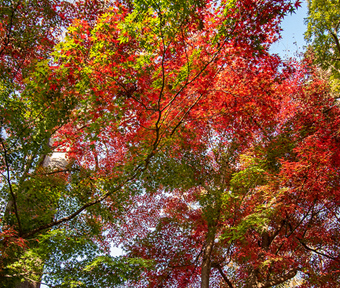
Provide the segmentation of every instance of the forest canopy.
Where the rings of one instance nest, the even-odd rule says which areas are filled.
[[[340,151],[337,54],[339,23],[334,1],[309,1],[308,30],[305,35],[311,42],[302,61],[286,60],[269,53],[270,46],[279,39],[282,19],[300,7],[300,1],[276,0],[116,0],[83,0],[71,1],[49,0],[4,0],[0,5],[0,256],[0,288],[40,287],[42,283],[49,287],[219,287],[237,288],[294,287],[336,287],[340,280],[339,214],[340,194]],[[111,247],[120,247],[124,252],[122,256],[112,256]]]

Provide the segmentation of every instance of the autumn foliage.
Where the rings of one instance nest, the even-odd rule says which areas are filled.
[[[269,287],[292,283],[297,287],[335,287],[339,281],[339,261],[338,228],[340,146],[339,141],[339,106],[329,92],[329,84],[318,76],[318,70],[306,60],[300,63],[284,62],[276,55],[269,55],[268,48],[279,36],[279,23],[300,1],[236,1],[129,1],[56,3],[48,1],[50,14],[39,14],[56,30],[47,29],[43,37],[36,40],[36,51],[45,55],[18,53],[13,42],[4,41],[0,66],[17,74],[1,78],[1,158],[1,190],[6,208],[2,210],[0,257],[4,260],[0,267],[0,275],[15,281],[41,281],[42,269],[35,269],[29,259],[45,266],[45,279],[54,286],[99,287],[125,284],[129,287]],[[109,252],[112,243],[123,248],[126,255],[115,258]],[[15,73],[13,60],[28,64]],[[58,165],[51,165],[53,155],[63,155]],[[20,19],[10,16],[18,22],[10,29],[24,29]],[[51,19],[59,19],[60,25],[50,24]],[[68,31],[62,37],[54,31],[64,32],[66,26]],[[11,251],[15,257],[10,258],[4,251]]]

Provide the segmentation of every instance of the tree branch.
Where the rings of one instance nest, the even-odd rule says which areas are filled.
[[[336,34],[332,31],[329,30],[329,31],[332,36],[334,40],[339,54],[340,54],[340,45],[339,40],[337,36],[337,34]]]
[[[9,164],[7,158],[7,151],[2,138],[0,136],[0,141],[3,148],[4,153],[5,165],[6,165],[7,177],[5,177],[6,180],[9,186],[10,192],[11,195],[13,200],[14,210],[17,221],[19,228],[19,234],[21,237],[22,232],[22,228],[21,223],[18,212],[16,197],[16,196],[12,188],[12,186],[10,178],[10,173]]]
[[[216,267],[225,281],[228,285],[230,288],[234,288],[233,284],[231,282],[224,273],[220,265],[221,264],[217,264],[216,266],[214,264],[214,267]]]
[[[286,274],[282,276],[279,276],[275,277],[271,280],[267,281],[264,283],[257,284],[256,288],[268,288],[273,286],[278,285],[285,282],[286,281],[296,276],[297,270],[295,269],[293,269]]]
[[[302,240],[303,239],[297,238],[301,245],[308,250],[313,252],[317,254],[333,260],[339,262],[340,262],[339,256],[338,258],[337,258],[326,254],[318,251],[317,249],[314,249],[306,245]]]

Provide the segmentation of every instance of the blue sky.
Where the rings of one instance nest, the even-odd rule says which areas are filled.
[[[303,52],[303,46],[307,45],[304,39],[304,34],[306,30],[306,26],[303,19],[307,17],[307,0],[303,1],[301,6],[294,14],[286,16],[283,21],[281,27],[283,30],[281,34],[283,39],[281,39],[271,47],[270,52],[279,54],[282,58],[286,58],[298,56],[298,52],[299,53]]]

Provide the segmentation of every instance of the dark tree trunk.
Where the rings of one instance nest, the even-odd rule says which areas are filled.
[[[214,237],[210,236],[208,236],[208,237],[205,248],[204,248],[202,265],[201,272],[201,288],[208,288],[209,286],[209,282],[211,267],[211,256],[213,248],[214,242]]]

